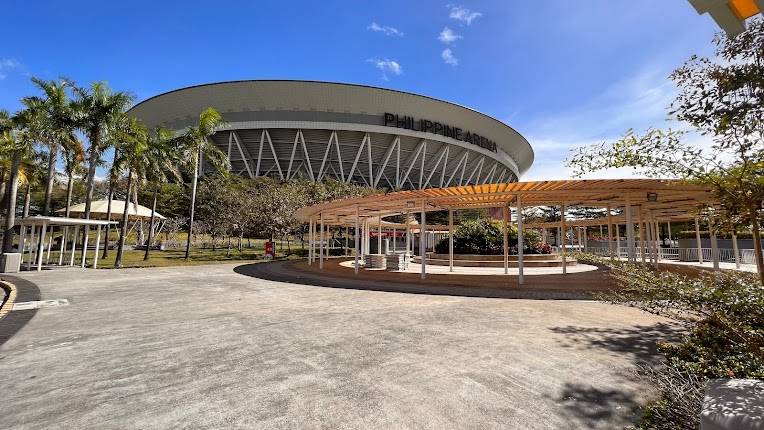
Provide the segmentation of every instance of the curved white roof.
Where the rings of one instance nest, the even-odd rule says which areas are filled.
[[[130,202],[128,209],[128,214],[131,217],[146,218],[151,218],[151,209],[141,205],[136,205]],[[98,200],[91,203],[91,215],[95,214],[105,218],[107,213],[108,204],[108,200]],[[122,215],[124,211],[124,206],[125,202],[121,200],[112,200],[111,213],[113,219],[119,219]],[[80,214],[85,212],[85,203],[69,206],[70,214]],[[165,217],[155,211],[155,217],[159,219],[164,219]],[[67,208],[63,208],[56,211],[56,213],[65,213]]]

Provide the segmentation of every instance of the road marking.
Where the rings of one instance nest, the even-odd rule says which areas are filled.
[[[37,309],[45,307],[52,307],[65,306],[69,305],[69,301],[66,299],[57,299],[53,300],[32,301],[24,302],[15,302],[12,309],[13,311],[33,309]]]

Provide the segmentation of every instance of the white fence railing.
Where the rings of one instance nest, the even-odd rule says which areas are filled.
[[[659,260],[669,260],[694,262],[699,260],[697,248],[658,248]],[[610,249],[607,247],[567,247],[572,251],[582,251],[593,254],[603,256],[610,256]],[[755,264],[755,249],[738,249],[740,264]],[[724,262],[735,263],[735,254],[733,249],[718,248],[719,262]],[[700,250],[703,261],[708,262],[712,261],[712,248],[701,248]],[[617,251],[617,257],[628,257],[628,247],[620,247]],[[641,259],[642,247],[636,247],[635,254],[637,259]],[[645,258],[649,259],[653,250],[645,248]],[[555,252],[559,251],[557,247],[553,247]],[[613,251],[615,254],[616,250],[614,245]]]

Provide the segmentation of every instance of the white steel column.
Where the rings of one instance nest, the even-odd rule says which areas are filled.
[[[75,254],[76,250],[76,243],[78,235],[79,226],[77,225],[76,225],[74,230],[74,234],[72,240],[71,252],[70,259],[70,266],[74,265]]]
[[[607,215],[608,229],[607,227],[608,235],[608,245],[609,255],[611,259],[614,257],[613,246],[613,227],[612,220],[611,207],[609,203],[607,206]]]
[[[68,227],[64,226],[62,232],[60,250],[58,265],[61,266],[63,262],[63,258],[65,249],[65,245],[68,234]]]
[[[43,258],[45,238],[47,225],[44,221],[41,226],[40,233],[38,249],[37,254],[37,271],[41,271]]]
[[[97,231],[95,247],[95,252],[93,264],[93,268],[96,269],[97,267],[99,250],[100,246],[101,230],[101,225],[97,225]]]
[[[84,241],[81,253],[81,267],[84,268],[85,266],[89,236],[89,226],[85,225],[84,228],[85,230]]]
[[[714,226],[713,214],[712,211],[709,211],[709,221],[708,226],[710,234],[711,248],[711,257],[714,271],[718,272],[720,269],[719,263],[720,258],[719,253],[716,233],[716,229]]]
[[[523,250],[524,246],[523,237],[523,222],[522,209],[523,211],[521,196],[519,193],[517,196],[516,211],[517,209],[517,226],[518,248],[518,282],[521,286],[524,282],[524,263],[523,259],[524,257]]]
[[[738,246],[737,237],[735,230],[733,230],[732,233],[733,250],[736,269],[740,269],[740,255]]]
[[[562,269],[563,275],[567,273],[566,253],[565,244],[566,240],[565,225],[565,203],[562,203],[561,208],[561,231],[563,232],[561,235],[561,251],[562,265]]]
[[[53,233],[53,226],[51,226],[50,231],[48,242],[48,248],[46,254],[46,265],[50,264],[50,258],[52,245]]]
[[[642,212],[642,205],[639,208],[638,214],[639,236],[640,248],[641,262],[644,263],[646,262],[645,247],[645,230],[643,222]]]
[[[31,270],[32,265],[34,261],[34,250],[36,245],[35,242],[35,235],[36,227],[34,224],[30,226],[30,235],[29,244],[30,242],[29,251],[29,258],[27,262],[27,270]]]
[[[695,217],[695,221],[696,241],[697,247],[698,261],[701,265],[703,263],[702,246],[699,223],[698,217]]]
[[[406,217],[404,221],[406,226],[406,235],[405,239],[406,245],[406,254],[412,255],[411,244],[411,235],[409,222],[410,214],[407,210],[406,214]]]
[[[323,270],[324,258],[324,253],[323,255],[324,249],[323,241],[324,233],[324,227],[323,212],[320,212],[320,221],[319,244],[319,268]]]
[[[384,253],[382,249],[382,223],[381,214],[378,218],[378,237],[377,244],[378,248],[377,250],[377,254],[384,254]]]
[[[311,217],[309,218],[308,245],[308,264],[312,266],[313,248],[313,218]]]
[[[357,205],[355,208],[355,229],[354,234],[355,252],[354,261],[355,259],[354,270],[355,274],[358,274],[359,270],[359,256],[360,252],[359,247],[359,208]]]
[[[426,221],[425,202],[423,199],[421,206],[421,213],[420,236],[420,241],[419,248],[420,246],[421,264],[421,278],[424,279],[426,278]]]
[[[630,195],[627,194],[626,199],[626,228],[627,250],[628,261],[632,262],[636,262],[635,247],[634,226],[632,209]]]
[[[449,272],[453,272],[453,210],[449,207],[449,224],[448,228],[449,234]]]
[[[506,205],[502,207],[503,213],[503,254],[504,270],[504,274],[507,275],[508,273],[508,227],[510,215],[509,209]]]
[[[616,254],[617,258],[620,258],[620,249],[621,245],[620,236],[620,225],[616,223],[615,227],[616,239]]]
[[[392,253],[395,254],[396,254],[396,244],[397,234],[396,227],[393,227],[392,232]]]
[[[670,248],[673,247],[673,243],[671,233],[671,225],[670,221],[667,221],[667,230],[668,234],[669,246]]]

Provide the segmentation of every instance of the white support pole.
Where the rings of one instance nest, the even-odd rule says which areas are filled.
[[[523,208],[522,203],[521,196],[519,193],[517,196],[516,210],[517,212],[517,222],[518,252],[518,281],[519,285],[524,284],[524,271],[523,236],[523,221],[522,212]]]
[[[382,223],[381,214],[378,218],[378,229],[377,234],[378,232],[377,247],[377,254],[384,254],[384,253],[382,249]]]
[[[320,218],[319,245],[318,243],[319,249],[319,269],[323,269],[324,261],[324,225],[323,212],[320,212]]]
[[[64,226],[62,232],[60,250],[58,265],[61,266],[63,262],[63,258],[65,249],[65,245],[68,234],[68,226]]]
[[[502,206],[503,214],[503,254],[504,270],[504,274],[507,275],[508,273],[508,231],[509,219],[511,215],[508,206]]]
[[[419,248],[420,246],[421,264],[421,279],[426,279],[426,213],[425,209],[426,207],[426,203],[423,199],[421,206],[421,213],[420,236],[420,241]]]
[[[449,234],[449,272],[453,272],[453,246],[454,242],[453,237],[453,210],[449,207],[449,224],[448,228]]]
[[[609,255],[611,259],[614,257],[613,246],[613,229],[611,207],[608,203],[607,210],[607,215],[608,229],[607,227],[608,235],[608,245]]]
[[[41,271],[43,258],[44,247],[45,239],[47,224],[43,221],[40,232],[39,242],[37,254],[37,272]]]
[[[357,275],[359,271],[359,257],[360,253],[359,246],[359,238],[360,240],[359,231],[359,208],[357,205],[355,208],[355,231],[354,238],[355,248],[354,267],[354,271]]]
[[[101,225],[97,225],[97,232],[95,246],[95,251],[93,264],[93,268],[96,269],[97,267],[99,251],[100,247],[101,229]],[[147,246],[149,246],[148,243]]]
[[[566,237],[566,233],[561,233],[561,248],[562,270],[562,274],[567,274],[566,249],[565,250]],[[561,226],[560,228],[562,232],[565,232],[565,203],[562,203],[561,208]]]
[[[31,270],[32,265],[34,261],[34,250],[36,245],[35,244],[35,233],[36,227],[34,224],[30,226],[30,241],[29,254],[29,258],[27,262],[27,270]]]
[[[638,213],[639,236],[640,248],[641,262],[644,263],[646,262],[645,247],[645,230],[643,222],[642,212],[642,208],[640,205]]]
[[[626,199],[626,206],[625,210],[626,218],[626,229],[627,249],[627,253],[628,261],[632,262],[636,262],[635,247],[634,226],[632,208],[631,204],[630,195],[627,194]]]
[[[46,254],[46,265],[50,265],[50,258],[52,245],[53,233],[53,226],[51,226],[48,241],[48,246]]]
[[[709,212],[709,226],[711,246],[711,257],[714,271],[717,272],[720,270],[720,259],[718,246],[716,233],[716,229],[714,226],[713,216],[712,212]]]
[[[26,226],[22,223],[20,226],[19,250],[21,254],[21,261],[23,262],[25,257],[26,247],[26,241],[27,243],[26,234]]]
[[[733,249],[735,265],[736,265],[736,269],[740,269],[740,254],[738,246],[737,237],[736,233],[733,229],[732,235]]]
[[[392,253],[395,254],[396,254],[396,244],[397,234],[396,227],[393,227],[392,232]]]
[[[69,265],[72,266],[74,265],[75,254],[76,250],[76,243],[78,235],[79,227],[80,226],[76,225],[73,233],[71,250],[70,261]]]
[[[89,236],[89,226],[85,225],[85,230],[84,241],[81,253],[81,267],[84,268],[85,266],[87,253]]]
[[[313,221],[312,216],[310,219],[309,217],[308,246],[308,264],[312,266],[312,233]]]
[[[698,217],[695,217],[695,222],[696,240],[697,248],[698,262],[703,265],[702,245],[700,232],[699,221]]]

